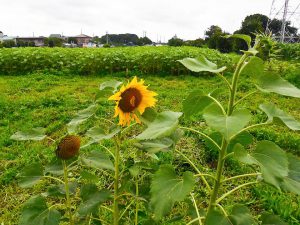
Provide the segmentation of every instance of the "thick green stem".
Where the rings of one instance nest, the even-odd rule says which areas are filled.
[[[218,196],[218,192],[222,182],[221,180],[222,178],[223,169],[225,160],[224,159],[224,158],[226,154],[228,143],[223,138],[221,149],[219,155],[218,161],[217,172],[213,189],[211,195],[208,209],[208,213],[216,207],[216,201]]]
[[[118,199],[119,177],[119,167],[120,149],[120,140],[118,136],[116,137],[115,138],[115,144],[116,142],[115,152],[114,157],[115,155],[114,169],[115,167],[114,185],[114,206],[113,215],[114,225],[118,225],[119,223],[119,207],[118,203],[119,203]]]
[[[70,225],[74,225],[72,213],[71,208],[70,194],[69,189],[68,172],[68,168],[66,164],[65,160],[62,160],[64,173],[64,182],[65,186],[66,200],[66,207],[68,211],[69,217],[69,219]]]
[[[138,178],[136,176],[135,188],[136,186],[136,201],[135,216],[135,225],[138,225],[138,215],[139,203],[138,199],[139,193]]]
[[[235,103],[235,99],[237,88],[239,76],[244,65],[244,63],[248,56],[247,54],[244,54],[239,61],[235,70],[234,75],[233,73],[232,85],[232,89],[230,95],[229,103],[228,108],[227,115],[231,115],[233,111]]]
[[[208,213],[216,207],[217,203],[218,194],[220,187],[222,183],[222,177],[225,159],[226,159],[227,149],[229,143],[230,142],[226,141],[223,137],[221,147],[219,154],[217,169],[217,172],[213,189],[211,195],[209,204],[208,209]],[[244,54],[239,61],[236,67],[235,71],[233,75],[232,83],[231,87],[232,87],[230,94],[227,112],[227,114],[229,117],[232,113],[234,109],[236,92],[237,90],[239,76],[244,66],[244,63],[248,56],[247,54]]]

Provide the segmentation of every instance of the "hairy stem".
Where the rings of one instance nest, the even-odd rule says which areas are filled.
[[[229,195],[243,187],[254,184],[258,183],[258,181],[255,181],[251,182],[245,183],[241,185],[240,185],[226,193],[222,196],[219,198],[218,198],[216,202],[218,203],[228,196]]]
[[[70,194],[69,189],[68,172],[68,168],[66,164],[65,160],[62,160],[64,173],[64,182],[65,186],[66,200],[66,207],[68,211],[69,217],[69,219],[70,225],[74,225],[72,213],[71,208]]]
[[[201,217],[200,216],[196,201],[193,194],[192,193],[190,194],[195,208],[199,222],[199,225],[202,225]]]
[[[138,215],[139,203],[138,198],[139,194],[138,179],[136,176],[135,188],[136,186],[136,201],[135,216],[135,225],[138,225]]]
[[[231,177],[223,180],[223,182],[226,182],[234,179],[246,177],[253,176],[257,176],[262,174],[260,173],[251,173],[247,174],[244,174]]]
[[[208,213],[210,213],[217,205],[217,200],[219,189],[222,183],[222,177],[224,166],[225,158],[226,160],[227,149],[229,142],[224,139],[223,137],[221,147],[219,154],[216,176],[214,186],[212,191],[208,208]],[[233,75],[230,94],[227,112],[228,117],[232,114],[234,108],[235,102],[235,98],[237,90],[239,76],[243,68],[244,64],[244,63],[248,57],[248,54],[244,54],[240,59],[236,67],[235,71]]]
[[[114,181],[114,200],[113,211],[113,215],[114,225],[118,225],[119,223],[119,202],[118,197],[119,179],[119,167],[120,149],[120,139],[118,135],[116,138],[115,136],[115,145],[116,143],[115,150],[115,155],[114,153],[115,159],[114,166],[115,170]]]

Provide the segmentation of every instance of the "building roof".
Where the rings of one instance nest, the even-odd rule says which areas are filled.
[[[79,34],[81,35],[71,36],[69,37],[80,38],[91,38],[93,37],[83,34]]]
[[[38,37],[15,37],[18,39],[43,39],[46,37],[40,36]]]
[[[49,38],[50,37],[62,38],[62,35],[60,34],[50,34]]]

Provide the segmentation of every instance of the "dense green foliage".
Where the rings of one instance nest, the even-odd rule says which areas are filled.
[[[126,48],[76,49],[54,48],[32,48],[0,49],[0,73],[5,74],[24,74],[38,71],[49,72],[59,71],[65,74],[105,74],[122,71],[139,71],[146,74],[156,73],[161,74],[182,74],[188,72],[177,60],[187,57],[195,57],[199,55],[204,55],[210,60],[218,64],[229,65],[231,61],[231,57],[221,54],[217,51],[209,49],[204,49],[189,47],[173,48],[175,47],[135,47],[133,48]]]
[[[47,74],[37,74],[25,76],[5,76],[0,79],[0,87],[2,91],[0,95],[0,115],[2,119],[0,125],[1,139],[0,137],[1,159],[0,191],[1,201],[0,206],[3,210],[0,221],[6,224],[17,224],[22,204],[33,194],[50,191],[47,188],[53,186],[53,181],[47,179],[32,189],[22,189],[16,185],[16,174],[21,171],[24,166],[40,160],[44,165],[54,157],[54,148],[49,139],[41,142],[14,142],[8,138],[17,130],[25,130],[35,127],[45,127],[47,135],[55,140],[66,132],[66,124],[72,119],[77,111],[89,105],[98,94],[98,84],[113,77],[105,77],[55,76]],[[212,89],[225,88],[217,77],[209,76],[192,77],[188,76],[169,76],[164,78],[146,75],[147,83],[151,84],[151,89],[159,93],[158,98],[159,111],[171,109],[177,111],[182,111],[181,101],[187,97],[190,92],[199,88],[206,92]],[[292,225],[298,225],[300,220],[299,207],[299,198],[292,194],[283,194],[270,187],[260,186],[241,190],[238,194],[240,201],[250,202],[248,206],[255,215],[263,211],[278,214]],[[284,127],[271,126],[263,129],[252,129],[251,134],[259,140],[268,139],[273,141],[286,151],[295,153],[299,155],[300,141],[299,134],[295,134]],[[213,162],[217,154],[202,141],[197,141],[197,135],[190,133],[187,137],[183,138],[179,144],[182,152],[186,154],[193,160],[199,161],[196,165],[206,167],[209,171],[215,168]],[[255,107],[267,99],[285,107],[286,111],[299,120],[298,99],[279,98],[276,94],[255,95],[242,105],[255,112],[254,121],[259,121],[265,117],[260,110]],[[280,74],[299,87],[300,83],[295,83],[292,78],[294,74],[298,74],[297,65],[288,62],[274,61],[267,64],[266,69],[276,74]],[[176,203],[172,213],[163,220],[162,224],[183,224],[175,219],[182,219],[182,214],[189,213],[191,218],[195,218],[195,212],[189,208],[190,203]],[[145,158],[129,139],[122,146],[123,163],[127,165],[135,161],[139,162]],[[109,184],[109,175],[95,170],[85,176],[75,170],[72,174],[80,178],[80,183],[85,183],[87,179],[96,179],[98,188],[106,188]],[[166,164],[176,162],[178,172],[192,169],[179,154],[175,154],[171,157],[168,151],[158,155],[159,159],[158,163]],[[100,117],[111,118],[113,114],[113,107],[106,103],[99,108],[96,114]],[[246,169],[236,162],[229,160],[228,165],[232,171],[226,171],[226,175],[234,175]],[[245,92],[255,90],[254,86],[244,76],[240,88],[242,97]],[[236,201],[236,196],[234,195],[226,200],[226,209]],[[99,151],[99,146],[91,146],[86,149],[82,149],[82,154],[95,149]],[[124,74],[114,74],[114,79],[125,81]],[[201,187],[196,197],[203,198],[207,195]],[[132,206],[129,212],[125,214],[125,219],[129,222],[132,218],[130,213],[134,210]],[[64,211],[63,200],[58,200],[58,211]],[[149,184],[149,177],[144,177],[142,184],[145,188]],[[112,145],[112,141],[106,141],[102,144],[108,147]],[[187,125],[192,123],[182,118],[181,123]],[[203,128],[203,123],[192,125],[196,128]],[[148,200],[149,196],[142,191],[141,196]],[[205,203],[199,203],[199,207],[205,207]],[[132,188],[131,184],[126,184],[126,188]],[[139,129],[134,129],[135,133],[139,134]],[[145,216],[143,211],[140,211],[141,217]],[[75,198],[73,205],[79,202]],[[105,210],[100,212],[105,216]],[[83,143],[89,141],[84,138]],[[53,203],[51,198],[48,204]],[[83,130],[88,128],[83,126]]]

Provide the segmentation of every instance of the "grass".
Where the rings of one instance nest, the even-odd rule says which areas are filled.
[[[49,162],[54,155],[55,146],[48,140],[40,142],[18,142],[10,140],[10,136],[17,131],[37,127],[45,127],[48,136],[55,140],[67,132],[65,124],[69,122],[77,111],[86,107],[96,98],[99,84],[112,78],[124,81],[127,79],[124,74],[117,74],[103,77],[93,76],[59,76],[48,74],[34,74],[25,76],[0,76],[0,83],[0,180],[0,206],[1,210],[0,220],[4,225],[17,224],[22,203],[28,199],[31,195],[45,191],[50,182],[46,181],[39,184],[32,189],[22,189],[17,186],[16,175],[24,166],[40,159],[44,163]],[[222,81],[211,75],[207,75],[199,77],[191,76],[170,76],[160,77],[153,75],[143,77],[153,90],[159,94],[157,107],[158,111],[168,110],[177,111],[182,111],[181,101],[193,90],[201,89],[207,92],[217,88],[225,89]],[[236,201],[237,195],[240,203],[247,203],[251,210],[256,214],[265,210],[279,215],[292,225],[300,224],[300,210],[299,206],[300,198],[292,194],[284,194],[264,185],[259,185],[239,192],[226,200],[229,205]],[[253,122],[262,121],[267,117],[257,110],[259,104],[265,102],[273,102],[281,108],[293,115],[296,119],[300,120],[299,107],[299,99],[277,96],[279,95],[257,93],[239,106],[249,108],[254,115]],[[283,127],[273,125],[262,129],[251,131],[257,139],[266,139],[271,140],[287,151],[300,155],[300,133],[294,133]],[[212,169],[216,166],[212,163],[216,154],[204,146],[203,142],[196,139],[191,133],[179,143],[179,148],[200,164]],[[113,106],[109,103],[103,103],[97,113],[99,117],[111,118],[113,114]],[[174,161],[180,165],[182,170],[190,169],[184,160],[177,155],[173,158],[168,154],[164,156],[167,160]],[[247,91],[254,90],[254,86],[249,82],[250,78],[243,78],[240,88],[242,92],[241,96]],[[229,161],[228,173],[233,174],[244,169],[235,161]],[[177,222],[169,222],[176,216],[180,215],[180,207],[185,208],[184,204],[174,210],[168,218],[170,221],[165,224],[181,224]],[[186,121],[182,118],[180,123],[191,125],[202,130],[203,123],[198,123]],[[99,175],[102,182],[107,182],[107,177]],[[135,152],[129,151],[127,157],[134,157]],[[226,101],[226,95],[221,95],[220,99]],[[132,148],[129,143],[127,147]]]

